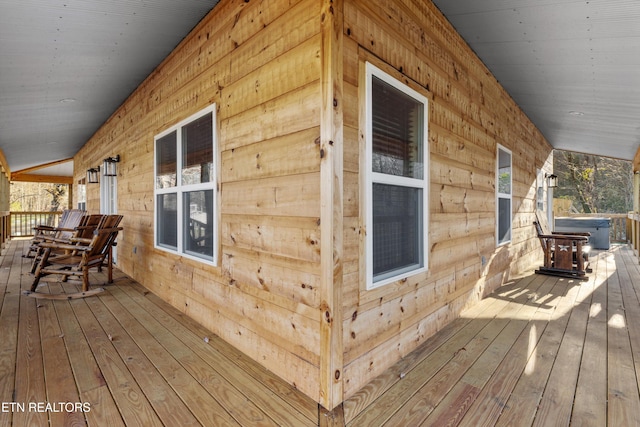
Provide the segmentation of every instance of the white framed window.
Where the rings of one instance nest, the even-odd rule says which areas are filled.
[[[497,182],[496,189],[496,205],[497,215],[496,228],[497,244],[498,246],[506,244],[511,241],[512,227],[512,152],[506,148],[498,144],[497,151],[497,159],[496,178]]]
[[[543,169],[537,169],[537,189],[536,196],[537,198],[536,207],[538,214],[546,216],[547,220],[550,225],[554,223],[553,218],[553,188],[548,186],[548,172]]]
[[[536,209],[541,212],[545,212],[546,208],[545,197],[546,192],[545,183],[545,177],[546,173],[541,169],[537,168],[536,189]]]
[[[117,214],[117,176],[107,176],[103,174],[100,178],[100,214],[111,215]],[[111,256],[114,263],[117,264],[118,260],[117,253],[117,245],[112,248],[112,252]],[[122,232],[118,235],[122,238]]]
[[[82,178],[78,181],[77,188],[78,200],[77,204],[77,208],[82,210],[86,210],[86,178]]]
[[[154,171],[155,187],[155,244],[157,248],[215,265],[217,258],[216,193],[216,155],[217,151],[216,130],[216,110],[213,104],[156,136],[154,144],[155,167]]]
[[[117,214],[117,176],[107,176],[103,175],[100,180],[100,213],[103,214],[110,215]]]
[[[372,289],[427,270],[428,262],[428,138],[428,102],[426,97],[371,64],[366,62],[366,116],[365,143],[366,193],[363,207],[366,213],[366,249],[367,289]]]

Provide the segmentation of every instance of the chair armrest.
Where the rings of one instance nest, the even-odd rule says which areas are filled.
[[[77,231],[75,229],[65,228],[54,228],[50,230],[46,230],[47,232],[51,232],[53,234],[48,234],[40,236],[38,237],[44,238],[42,239],[48,240],[56,238],[54,232],[62,231],[67,232],[73,232]]]
[[[589,232],[567,232],[561,231],[563,232],[552,232],[552,234],[570,235],[583,236],[591,236],[591,233]]]
[[[37,237],[46,237],[51,235],[54,233],[62,231],[65,232],[74,232],[77,230],[74,228],[55,227],[45,226],[37,226],[32,228],[35,229],[33,230],[40,232],[46,232],[47,234]]]
[[[33,230],[44,231],[50,231],[55,230],[55,227],[51,226],[43,225],[38,225],[33,227]]]
[[[99,229],[94,231],[94,234],[100,234],[109,233],[117,231],[122,231],[123,229],[123,227],[114,227],[112,228],[105,228]]]
[[[45,243],[69,243],[69,238],[59,238],[52,235],[44,235],[46,236],[41,236],[42,241]]]
[[[550,235],[538,235],[539,238],[552,239],[558,239],[571,240],[587,242],[590,239],[586,236],[577,235],[565,234],[552,234]]]
[[[93,239],[88,238],[72,237],[68,239],[69,242],[78,243],[85,245],[85,246],[90,244],[93,240]]]
[[[76,245],[64,243],[51,243],[45,242],[41,244],[42,249],[43,248],[56,249],[60,249],[76,251],[85,251],[91,249],[91,247],[89,246],[80,245]]]

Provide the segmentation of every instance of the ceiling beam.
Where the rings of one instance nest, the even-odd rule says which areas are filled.
[[[65,159],[59,160],[27,168],[16,171],[12,174],[12,176],[14,175],[23,174],[31,172],[45,168],[55,166],[72,161],[73,161],[73,158],[67,158]]]
[[[66,158],[68,159],[63,159],[16,171],[10,174],[11,181],[26,182],[41,182],[59,184],[73,184],[73,176],[46,175],[42,174],[36,174],[30,173],[40,170],[73,161],[73,158]]]
[[[10,171],[8,164],[3,151],[0,148],[0,170],[9,178],[11,174]]]
[[[12,174],[11,181],[14,182],[39,182],[43,183],[64,184],[73,184],[73,177],[64,176],[48,175],[24,174]]]

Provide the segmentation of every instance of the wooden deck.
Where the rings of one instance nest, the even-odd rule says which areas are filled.
[[[21,257],[24,241],[13,240],[0,262],[0,426],[46,426],[49,421],[52,427],[73,425],[110,426],[315,426],[318,421],[318,405],[249,359],[118,271],[114,271],[115,282],[99,295],[82,299],[55,301],[21,296],[21,290],[28,289],[33,278],[28,274],[29,260]],[[39,292],[77,292],[79,285],[55,283],[55,275]],[[104,283],[104,276],[95,273],[90,283]],[[74,410],[77,403],[85,412]]]
[[[506,285],[426,342],[423,346],[361,390],[331,415],[319,410],[316,404],[162,301],[117,270],[115,283],[100,295],[84,299],[53,301],[22,296],[20,291],[29,287],[28,261],[21,257],[24,241],[13,240],[0,258],[0,426],[128,425],[205,426],[241,425],[246,426],[277,425],[306,426],[330,424],[353,426],[483,425],[526,426],[532,425],[619,426],[640,425],[640,400],[638,376],[640,367],[640,269],[637,260],[627,246],[617,246],[592,256],[593,272],[586,283],[533,274]],[[56,283],[52,278],[40,292],[76,292],[77,285]],[[96,273],[91,283],[102,283],[105,278]]]
[[[627,246],[615,246],[591,257],[593,272],[585,282],[532,274],[501,288],[440,332],[417,351],[365,387],[344,405],[345,420],[349,426],[457,426],[640,426],[640,401],[638,376],[640,372],[640,270],[637,259]]]

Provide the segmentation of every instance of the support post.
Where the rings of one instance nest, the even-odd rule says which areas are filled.
[[[320,157],[321,223],[320,227],[321,239],[321,257],[320,354],[320,404],[330,411],[343,401],[343,346],[342,331],[343,229],[343,0],[320,0],[321,4],[321,95],[322,99],[320,125]]]

